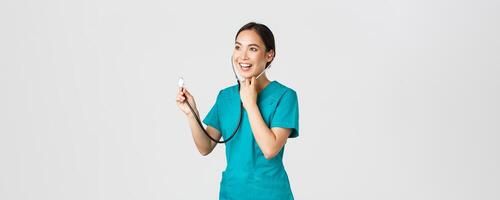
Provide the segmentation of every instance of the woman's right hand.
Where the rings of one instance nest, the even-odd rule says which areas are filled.
[[[191,115],[192,113],[192,112],[187,103],[188,101],[190,105],[191,103],[192,108],[197,112],[196,105],[194,99],[194,98],[184,87],[180,90],[179,91],[176,100],[177,106],[187,115]]]

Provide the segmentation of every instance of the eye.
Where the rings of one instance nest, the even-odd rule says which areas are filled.
[[[239,50],[241,48],[239,46],[235,46],[234,48],[235,50]]]
[[[250,50],[256,52],[258,49],[254,47],[250,48]]]

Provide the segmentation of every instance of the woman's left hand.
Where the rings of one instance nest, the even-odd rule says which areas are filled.
[[[250,106],[256,106],[257,104],[257,94],[256,83],[256,79],[257,78],[253,77],[250,79],[245,79],[247,80],[241,82],[240,85],[240,97],[244,107],[246,109],[250,108]]]

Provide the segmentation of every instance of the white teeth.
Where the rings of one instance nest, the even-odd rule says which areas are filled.
[[[244,64],[240,63],[240,66],[243,67],[250,67],[252,65],[250,64]]]

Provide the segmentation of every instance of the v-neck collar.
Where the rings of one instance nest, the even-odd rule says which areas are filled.
[[[257,99],[259,102],[259,98],[261,100],[264,100],[260,98],[267,98],[265,97],[270,96],[270,91],[271,93],[273,89],[278,83],[278,82],[274,80],[272,81],[261,90],[257,95]]]
[[[271,86],[275,83],[273,82],[277,82],[274,80],[272,81],[270,81],[259,93],[258,91],[258,95],[259,95],[267,90],[268,90],[269,87],[273,87]]]
[[[273,88],[274,88],[279,85],[279,82],[275,80],[271,81],[270,82],[270,83],[263,88],[257,95],[257,100],[258,102],[262,100],[261,98],[263,97],[266,98],[267,96],[271,96],[268,94],[272,93]],[[235,84],[234,90],[235,94],[238,99],[240,98],[240,95],[238,90],[238,86],[236,85]]]

